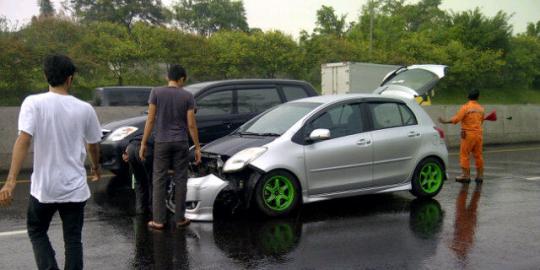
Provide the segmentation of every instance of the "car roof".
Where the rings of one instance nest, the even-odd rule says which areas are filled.
[[[383,96],[375,94],[340,94],[336,95],[324,95],[305,98],[296,100],[291,102],[308,102],[325,103],[323,104],[350,100],[355,99],[381,100],[390,101],[397,101],[404,102],[401,99],[393,97]]]
[[[131,89],[142,89],[146,90],[146,89],[150,90],[154,87],[150,86],[105,86],[103,87],[97,87],[96,90],[114,90]]]
[[[210,81],[198,83],[187,85],[188,86],[199,88],[205,88],[211,86],[223,85],[238,84],[243,84],[258,83],[256,84],[265,83],[279,83],[302,84],[309,84],[306,82],[301,80],[281,79],[230,79],[228,80],[222,80]]]

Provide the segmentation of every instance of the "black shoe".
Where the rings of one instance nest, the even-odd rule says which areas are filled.
[[[456,183],[457,182],[464,183],[470,183],[470,178],[463,176],[459,176],[455,178]]]
[[[478,176],[475,180],[476,183],[478,184],[483,183],[483,178],[478,178]]]

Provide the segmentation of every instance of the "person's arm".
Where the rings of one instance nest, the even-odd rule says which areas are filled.
[[[140,148],[139,154],[139,158],[144,161],[145,159],[145,155],[147,143],[153,129],[155,121],[156,109],[156,105],[151,103],[149,105],[147,120],[146,121]]]
[[[441,117],[439,117],[438,121],[443,124],[456,124],[460,122],[464,118],[466,111],[466,107],[464,106],[462,106],[455,116],[454,116],[450,119],[445,119]]]
[[[93,144],[87,144],[87,150],[89,154],[91,163],[91,170],[92,176],[91,181],[96,181],[100,180],[101,176],[101,171],[99,163],[99,153],[100,153],[99,149],[99,145],[100,144],[97,143]]]
[[[447,120],[441,117],[439,117],[438,120],[440,123],[445,124],[451,124],[452,122],[451,120]]]
[[[17,179],[23,162],[26,157],[29,148],[31,144],[32,139],[31,135],[23,131],[21,131],[14,145],[12,150],[13,154],[10,168],[6,182],[0,191],[0,205],[9,205],[12,199],[12,193],[15,188]]]
[[[201,149],[199,141],[198,131],[196,121],[195,115],[195,111],[194,109],[190,109],[187,113],[188,127],[191,138],[195,146],[195,164],[199,164],[201,161]]]

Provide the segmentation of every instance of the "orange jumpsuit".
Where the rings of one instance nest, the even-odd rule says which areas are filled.
[[[461,123],[461,136],[460,159],[461,168],[470,169],[470,164],[469,157],[471,152],[475,159],[475,164],[477,169],[483,169],[482,145],[483,145],[482,125],[484,120],[484,109],[476,100],[471,100],[463,105],[455,116],[450,119],[453,124]]]

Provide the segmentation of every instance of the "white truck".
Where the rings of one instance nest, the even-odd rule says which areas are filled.
[[[380,86],[381,82],[387,74],[401,67],[397,65],[392,65],[352,62],[340,62],[338,63],[332,63],[322,64],[321,69],[322,76],[321,79],[322,95],[331,94],[362,93],[372,93],[374,89]]]

